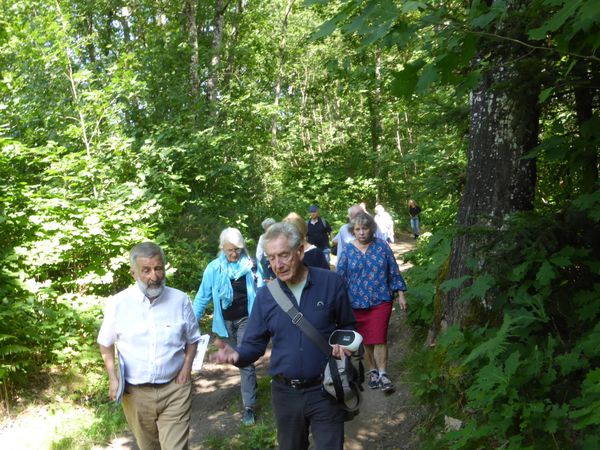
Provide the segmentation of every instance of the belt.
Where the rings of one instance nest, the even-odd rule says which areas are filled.
[[[130,386],[141,388],[148,388],[146,387],[153,388],[159,388],[165,386],[173,381],[174,380],[171,380],[166,382],[160,383],[148,383],[136,384],[126,383]]]
[[[322,378],[320,377],[305,379],[291,379],[287,378],[280,374],[273,376],[273,380],[281,384],[283,384],[299,390],[308,388],[320,385],[322,382]]]

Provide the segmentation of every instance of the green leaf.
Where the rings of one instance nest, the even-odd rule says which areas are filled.
[[[560,369],[562,375],[567,376],[574,371],[579,370],[588,366],[589,365],[586,360],[582,358],[580,352],[572,352],[566,354],[557,356],[555,360]]]
[[[541,104],[545,102],[549,96],[553,93],[554,89],[554,87],[550,87],[541,91],[538,97],[538,103]]]
[[[426,4],[424,2],[416,1],[406,1],[402,6],[402,12],[407,13],[417,10],[423,10],[427,8]]]
[[[564,6],[540,27],[530,30],[528,34],[531,39],[537,40],[541,40],[545,38],[547,33],[556,31],[570,18],[575,16],[575,13],[581,4],[582,0],[570,0],[565,2]]]
[[[488,26],[492,21],[496,19],[498,11],[494,9],[482,15],[471,20],[471,25],[477,28],[484,28]]]
[[[470,279],[471,277],[467,275],[464,276],[459,278],[446,280],[442,284],[441,282],[440,288],[445,292],[447,292],[453,289],[457,289],[461,287],[465,282],[466,281]]]
[[[592,425],[600,425],[600,369],[595,369],[587,374],[585,379],[582,384],[581,389],[581,396],[573,401],[573,405],[578,408],[572,411],[568,416],[576,421],[574,429],[582,429]]]
[[[513,335],[513,331],[517,328],[514,318],[507,314],[505,314],[502,326],[496,331],[492,337],[478,345],[465,359],[462,363],[467,364],[479,358],[486,358],[490,361],[495,360],[497,356],[503,352],[506,348],[508,339]]]
[[[544,285],[548,285],[556,277],[556,273],[553,267],[548,261],[544,261],[538,271],[536,276],[536,280],[539,284]]]
[[[310,36],[309,41],[313,42],[330,35],[335,31],[337,24],[336,18],[328,20],[319,26],[319,28]]]
[[[421,93],[427,90],[433,83],[439,79],[438,69],[432,64],[428,64],[422,71],[416,86],[415,89],[417,93]]]
[[[472,284],[463,290],[460,296],[459,300],[463,301],[475,299],[480,299],[484,298],[487,292],[496,282],[495,278],[491,275],[484,275],[476,278]]]
[[[407,64],[403,70],[393,74],[394,78],[391,84],[391,91],[395,96],[409,98],[415,93],[415,89],[419,78],[417,74],[419,70],[424,64],[420,59],[412,63]]]

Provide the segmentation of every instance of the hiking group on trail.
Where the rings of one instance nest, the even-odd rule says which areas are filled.
[[[360,356],[363,350],[368,368],[367,387],[391,394],[395,387],[386,369],[388,355],[387,332],[394,300],[403,311],[407,306],[404,294],[407,288],[389,245],[394,239],[392,218],[380,204],[376,206],[376,219],[366,212],[366,206],[357,204],[348,209],[348,221],[333,239],[334,249],[330,248],[331,226],[320,214],[317,205],[310,205],[308,221],[292,212],[277,224],[271,217],[261,222],[265,232],[259,238],[256,261],[251,257],[241,232],[229,226],[220,233],[218,256],[205,267],[193,304],[183,292],[165,285],[165,255],[158,245],[148,242],[136,245],[130,252],[131,275],[137,283],[107,300],[98,341],[109,379],[109,397],[121,401],[126,418],[140,449],[187,449],[190,429],[192,364],[200,336],[198,323],[212,303],[212,330],[218,351],[209,356],[213,362],[239,367],[243,425],[252,426],[256,421],[257,378],[254,364],[272,343],[269,368],[273,409],[277,430],[277,440],[280,449],[308,449],[310,433],[316,449],[342,449],[344,444],[344,421],[350,418],[345,414],[344,395],[328,394],[323,387],[323,373],[330,356],[344,360],[354,352],[342,344],[331,342],[331,348],[318,345],[318,339],[327,341],[335,330],[357,331],[361,337]],[[330,270],[331,253],[337,253],[337,272]],[[310,326],[315,330],[312,335],[305,329]]]

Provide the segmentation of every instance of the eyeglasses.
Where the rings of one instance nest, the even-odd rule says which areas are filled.
[[[241,248],[223,248],[223,251],[228,254],[235,254],[239,255],[241,254],[243,249]]]

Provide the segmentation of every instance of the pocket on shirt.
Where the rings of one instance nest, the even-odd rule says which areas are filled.
[[[182,322],[178,322],[170,323],[166,324],[161,327],[162,341],[169,345],[175,346],[179,346],[183,343],[183,339],[185,328],[185,322],[181,321]]]

